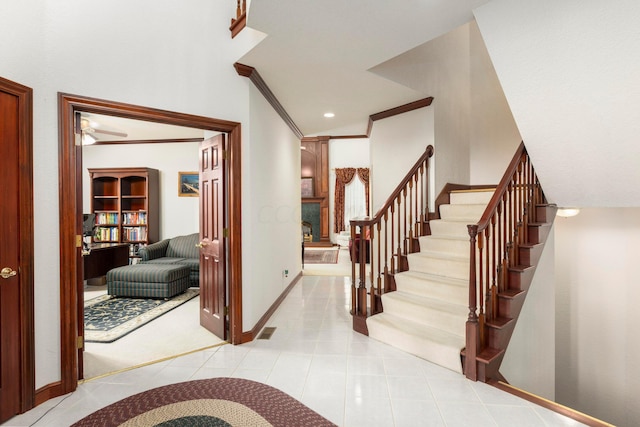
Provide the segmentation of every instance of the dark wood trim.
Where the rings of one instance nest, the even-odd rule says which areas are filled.
[[[425,107],[430,106],[433,101],[433,97],[428,97],[426,98],[420,99],[403,105],[370,115],[366,132],[366,135],[353,135],[331,136],[330,139],[351,139],[368,138],[370,137],[374,121],[380,120],[409,112]]]
[[[491,381],[488,383],[501,390],[543,407],[550,410],[579,422],[588,426],[595,427],[614,427],[612,424],[605,422],[573,409],[525,391],[500,381]]]
[[[251,330],[251,331],[244,334],[251,334],[252,339],[258,336],[259,333],[265,325],[266,323],[279,307],[286,297],[297,283],[301,280],[303,276],[301,271],[291,282],[287,287],[263,315]]]
[[[238,75],[249,78],[299,139],[303,139],[304,135],[277,99],[254,67],[236,62],[234,66]],[[372,130],[373,122],[379,120],[405,113],[425,107],[430,106],[433,101],[434,97],[428,97],[370,115],[366,134],[362,135],[334,135],[327,137],[330,139],[358,139],[369,138]]]
[[[16,97],[18,101],[18,133],[19,145],[18,149],[19,177],[18,199],[20,213],[19,232],[21,240],[19,249],[20,266],[19,283],[20,365],[20,409],[23,413],[35,406],[35,327],[34,314],[35,310],[34,301],[34,247],[33,190],[33,92],[31,88],[0,77],[0,87],[3,91]]]
[[[369,135],[368,134],[365,134],[361,135],[346,135],[330,136],[330,139],[364,139],[369,138]]]
[[[107,145],[130,144],[143,144],[166,143],[178,143],[201,142],[204,138],[181,138],[179,139],[164,139],[142,140],[128,140],[106,141],[96,141],[93,145]]]
[[[242,264],[241,259],[242,237],[241,220],[242,216],[241,201],[241,127],[240,123],[122,103],[62,93],[58,93],[59,121],[59,172],[60,232],[60,295],[61,325],[61,378],[59,391],[62,395],[76,389],[78,381],[78,361],[76,347],[78,332],[78,297],[77,286],[79,278],[77,274],[81,248],[76,248],[75,237],[80,231],[78,218],[82,212],[82,207],[78,204],[76,178],[81,171],[77,171],[77,157],[73,125],[74,113],[78,111],[110,115],[138,120],[182,126],[227,133],[229,141],[228,150],[228,224],[230,232],[228,241],[230,265],[228,272],[230,339],[231,343],[236,344],[240,343],[242,323]]]
[[[232,19],[231,21],[231,25],[229,29],[231,32],[231,37],[234,38],[246,25],[246,12],[243,12],[238,19]]]
[[[54,382],[38,389],[35,395],[35,405],[37,406],[53,398],[63,395],[61,382]]]
[[[377,113],[371,115],[370,117],[371,121],[375,121],[387,118],[419,109],[425,107],[430,106],[433,100],[433,97],[428,97],[415,101],[396,107]]]
[[[329,136],[317,136],[315,137],[304,137],[301,141],[301,147],[304,147],[308,153],[312,153],[315,157],[314,184],[314,198],[301,198],[301,203],[320,203],[320,236],[318,241],[312,242],[319,246],[331,246],[330,237],[329,185]]]
[[[247,77],[252,81],[265,98],[291,130],[299,139],[303,139],[304,135],[289,115],[262,78],[256,69],[250,66],[238,63],[235,63],[234,66],[237,72],[240,76]]]
[[[322,197],[304,197],[306,198],[301,198],[301,202],[304,203],[319,203],[323,201],[325,199]]]

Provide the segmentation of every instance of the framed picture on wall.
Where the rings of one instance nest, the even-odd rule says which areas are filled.
[[[199,174],[196,170],[196,172],[178,172],[178,197],[199,197]]]
[[[301,197],[304,198],[314,197],[313,178],[311,177],[302,177],[301,180]]]

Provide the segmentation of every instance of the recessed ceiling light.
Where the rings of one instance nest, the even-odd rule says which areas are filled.
[[[324,117],[327,118],[332,118],[336,115],[335,114],[331,112],[326,112],[328,113],[324,113]]]

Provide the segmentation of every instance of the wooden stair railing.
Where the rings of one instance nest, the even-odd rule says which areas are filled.
[[[231,19],[231,24],[230,28],[232,39],[246,26],[246,21],[247,9],[246,0],[237,0],[236,17]]]
[[[498,370],[524,300],[524,296],[538,260],[554,211],[548,212],[549,207],[524,144],[521,143],[479,222],[468,226],[470,241],[469,311],[466,327],[466,346],[461,353],[466,377],[475,381],[504,380]],[[521,275],[529,275],[528,284],[524,285]]]
[[[351,313],[353,317],[353,329],[368,336],[366,321],[367,316],[381,312],[380,298],[383,293],[395,290],[394,273],[407,270],[406,255],[415,251],[418,237],[429,233],[428,223],[429,219],[429,160],[434,154],[433,146],[429,145],[419,159],[373,218],[357,218],[350,221],[351,238],[350,253],[352,262],[351,283]],[[367,264],[370,270],[367,278]]]

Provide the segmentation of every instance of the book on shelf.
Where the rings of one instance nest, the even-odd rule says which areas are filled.
[[[123,229],[123,234],[124,240],[129,241],[142,241],[146,240],[147,236],[147,231],[146,227],[140,226],[124,226]]]
[[[100,242],[117,241],[119,240],[119,232],[118,227],[97,227],[95,231],[94,238],[95,240]]]
[[[140,212],[127,212],[123,213],[123,224],[128,225],[138,225],[138,224],[142,225],[147,224],[147,216],[146,212],[142,211]]]
[[[96,225],[103,225],[118,224],[118,213],[114,212],[97,212],[95,213],[96,217]]]

